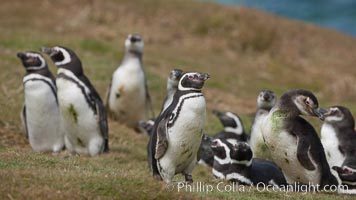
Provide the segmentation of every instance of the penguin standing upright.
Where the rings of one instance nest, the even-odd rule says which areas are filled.
[[[264,119],[268,114],[271,109],[276,103],[276,98],[274,92],[270,90],[262,90],[259,94],[257,100],[257,111],[251,127],[250,139],[249,143],[251,148],[253,152],[254,157],[267,159],[271,160],[271,154],[270,156],[269,151],[266,151],[266,146],[263,140],[261,129],[262,129],[262,123]]]
[[[65,131],[65,144],[68,150],[73,153],[86,154],[92,156],[94,156],[109,150],[108,141],[108,129],[107,118],[105,108],[99,95],[86,76],[83,71],[82,65],[80,60],[74,52],[68,48],[57,46],[56,47],[50,48],[42,47],[41,50],[49,56],[58,68],[56,81],[58,89],[57,93],[63,127]]]
[[[125,42],[125,54],[121,65],[117,68],[113,74],[112,79],[107,92],[106,99],[106,106],[116,119],[130,127],[137,129],[138,122],[141,120],[147,120],[154,117],[151,103],[151,99],[148,90],[146,78],[142,64],[142,59],[144,44],[143,40],[139,34],[130,34]]]
[[[159,179],[163,179],[168,183],[172,182],[174,175],[180,173],[185,174],[185,182],[192,182],[192,172],[198,160],[197,155],[201,141],[205,123],[206,105],[205,99],[201,91],[205,81],[209,78],[208,74],[193,72],[186,73],[180,78],[178,89],[173,97],[173,101],[170,105],[156,120],[150,139],[148,146],[148,151],[149,161],[154,177]]]
[[[212,112],[217,116],[224,127],[224,130],[218,133],[213,137],[227,140],[246,141],[247,141],[248,137],[245,132],[244,129],[242,121],[238,115],[234,113],[230,112],[222,112],[215,110]]]
[[[26,70],[26,74],[23,79],[25,103],[22,110],[21,117],[24,127],[26,135],[33,150],[39,152],[58,152],[62,150],[64,146],[64,136],[60,129],[60,117],[56,91],[57,91],[54,75],[50,71],[44,58],[39,53],[27,51],[28,52],[20,52],[16,55],[21,59],[22,63]]]
[[[170,74],[167,80],[167,95],[165,99],[161,109],[161,113],[172,103],[173,99],[173,97],[178,88],[178,84],[181,77],[183,73],[183,71],[179,69],[173,69],[170,73]]]
[[[354,130],[355,122],[350,110],[345,107],[341,106],[332,106],[324,113],[325,121],[321,129],[321,141],[323,145],[325,151],[326,157],[329,163],[330,167],[337,166],[341,166],[344,162],[346,158],[346,155],[351,156],[356,158],[356,131]]]
[[[328,185],[338,185],[337,179],[332,174],[328,165],[322,144],[314,128],[304,119],[299,116],[302,115],[316,116],[323,120],[322,110],[318,106],[318,100],[310,91],[299,89],[287,91],[281,96],[276,105],[272,108],[262,125],[262,134],[266,145],[272,156],[273,161],[281,168],[288,182],[292,184],[296,183],[316,185],[317,184],[322,187]]]
[[[346,190],[340,187],[338,193],[349,193],[356,194],[356,140],[355,121],[353,116],[349,109],[345,107],[341,106],[333,106],[328,108],[324,114],[325,118],[325,121],[321,129],[321,141],[324,147],[326,157],[328,161],[330,167],[335,170],[342,184],[347,186],[349,188]]]

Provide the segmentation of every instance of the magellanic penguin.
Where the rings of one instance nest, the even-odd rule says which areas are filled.
[[[168,78],[167,81],[167,95],[164,101],[161,109],[161,113],[172,103],[173,99],[173,97],[178,88],[178,84],[180,79],[183,74],[183,71],[179,69],[173,69],[170,73]]]
[[[235,144],[239,141],[247,141],[248,136],[245,133],[244,129],[243,124],[239,116],[231,112],[222,112],[215,110],[213,112],[219,119],[223,125],[224,126],[224,130],[219,132],[214,136],[209,136],[205,134],[204,134],[199,153],[199,164],[202,164],[206,166],[213,167],[214,159],[214,157],[213,152],[211,148],[211,144],[212,140],[217,139],[221,139],[226,140],[231,143]]]
[[[156,179],[162,179],[168,183],[172,182],[174,175],[180,173],[185,174],[185,182],[192,182],[192,172],[198,160],[197,155],[202,138],[203,130],[205,124],[206,110],[206,104],[205,99],[202,93],[202,89],[205,81],[209,78],[208,74],[193,72],[186,73],[180,78],[178,89],[173,97],[173,101],[170,105],[156,120],[150,139],[148,146],[149,163],[150,163],[153,175]]]
[[[230,163],[231,165],[230,148],[228,147],[228,143],[225,139],[221,138],[222,139],[214,139],[211,143],[211,147],[213,154],[213,161],[212,172],[214,177],[218,179],[226,179],[226,175],[229,173]]]
[[[89,80],[85,75],[83,71],[82,65],[80,60],[74,52],[68,48],[57,46],[52,48],[42,47],[41,50],[49,56],[57,67],[58,67],[56,80],[58,101],[61,113],[62,125],[65,132],[65,145],[70,152],[93,156],[109,150],[108,141],[108,128],[106,112],[105,108],[99,95]]]
[[[224,130],[218,133],[214,136],[214,138],[218,138],[228,140],[247,141],[248,137],[245,132],[244,129],[242,121],[238,115],[234,113],[230,112],[222,112],[215,110],[213,112],[218,118],[224,127]]]
[[[266,146],[263,140],[261,129],[262,129],[262,123],[264,119],[268,114],[272,107],[276,104],[277,100],[275,95],[273,91],[269,90],[262,90],[259,94],[257,98],[257,110],[251,128],[250,139],[249,143],[251,148],[253,152],[254,157],[258,158],[262,158],[271,160],[271,156],[267,150],[266,152]]]
[[[226,143],[230,150],[231,163],[229,169],[229,171],[226,175],[226,179],[229,181],[237,182],[240,184],[249,185],[253,185],[258,186],[260,182],[264,185],[286,186],[287,184],[286,180],[280,168],[274,163],[270,161],[262,159],[257,158],[253,158],[253,153],[248,143],[244,142],[239,142],[236,144],[232,144]]]
[[[200,147],[198,154],[199,152],[199,156],[198,164],[205,165],[203,166],[213,167],[214,159],[214,155],[211,146],[213,139],[214,138],[204,133],[203,136]]]
[[[324,118],[322,111],[318,106],[318,101],[311,91],[300,89],[294,89],[286,92],[281,96],[276,105],[272,108],[262,125],[262,134],[265,142],[274,162],[281,168],[289,184],[308,184],[323,187],[327,185],[338,185],[337,179],[332,174],[326,158],[322,144],[314,128],[303,118],[299,115],[316,116],[323,120]]]
[[[141,133],[145,134],[146,135],[150,136],[155,123],[154,119],[150,119],[146,121],[140,120],[138,123],[138,127]]]
[[[56,91],[57,91],[54,75],[50,71],[45,60],[40,53],[28,51],[26,52],[20,52],[16,55],[21,59],[22,63],[26,70],[26,74],[23,79],[24,91],[24,96],[25,100],[21,115],[21,117],[24,127],[26,135],[33,150],[37,152],[58,152],[62,150],[64,146],[64,135],[60,128],[60,117]]]
[[[343,187],[339,187],[339,193],[347,193],[356,194],[356,131],[354,130],[355,124],[354,117],[348,108],[341,106],[333,106],[328,108],[324,114],[325,118],[325,121],[321,129],[321,141],[324,147],[325,153],[330,166],[337,172],[338,176],[341,180],[342,185],[347,186],[348,190]]]
[[[321,129],[321,141],[323,145],[325,151],[326,157],[329,163],[330,167],[337,166],[341,166],[344,162],[346,158],[346,155],[351,156],[356,158],[356,131],[354,130],[355,124],[354,118],[351,113],[350,110],[345,107],[341,106],[333,106],[328,108],[324,115],[325,119],[324,123]]]
[[[340,166],[334,166],[331,168],[337,172],[339,177],[341,180],[341,184],[338,189],[338,193],[349,194],[356,194],[356,157],[354,156],[348,156],[345,160],[345,161],[340,168]]]
[[[152,108],[150,95],[148,90],[146,77],[143,68],[142,61],[144,42],[140,35],[136,34],[130,34],[125,42],[125,54],[121,65],[117,68],[113,74],[112,79],[107,92],[106,99],[106,106],[114,118],[132,128],[138,129],[137,125],[140,120],[147,120],[154,117]]]

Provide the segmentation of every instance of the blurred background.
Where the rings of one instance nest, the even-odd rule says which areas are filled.
[[[284,1],[275,0],[213,0],[219,3],[228,5],[237,6],[243,6],[251,8],[255,8],[259,9],[281,16],[287,17],[293,19],[304,21],[335,29],[355,37],[356,35],[356,1],[352,0],[282,0]]]

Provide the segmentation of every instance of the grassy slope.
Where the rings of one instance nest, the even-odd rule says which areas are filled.
[[[114,198],[198,198],[205,193],[190,194],[165,191],[164,184],[154,181],[150,176],[147,167],[145,148],[147,137],[137,135],[131,130],[110,120],[110,137],[111,153],[95,158],[79,157],[63,158],[63,154],[57,156],[33,153],[22,135],[19,114],[23,100],[22,89],[22,79],[24,71],[15,55],[17,51],[36,50],[43,45],[61,45],[70,47],[78,53],[82,60],[86,73],[102,96],[108,84],[111,74],[119,63],[123,53],[123,40],[130,32],[138,32],[143,35],[146,43],[144,61],[151,93],[157,113],[164,95],[166,76],[173,67],[177,66],[185,70],[193,70],[211,73],[212,78],[208,81],[204,90],[208,104],[208,116],[207,131],[213,133],[222,127],[210,113],[211,109],[231,110],[241,115],[247,128],[250,126],[257,93],[264,88],[273,89],[279,96],[285,89],[301,87],[313,90],[317,95],[322,106],[339,104],[348,105],[356,115],[356,106],[353,102],[356,96],[355,78],[356,48],[356,40],[336,32],[267,15],[258,11],[239,8],[229,8],[207,3],[193,2],[189,0],[171,1],[158,0],[154,2],[141,0],[76,1],[25,1],[2,1],[0,9],[0,89],[2,94],[0,98],[0,199],[7,199],[40,198],[38,199],[93,198],[107,199]],[[219,197],[266,198],[342,199],[347,197],[322,194],[312,195],[273,193],[255,193],[212,193],[208,197]],[[208,169],[200,166],[194,172],[196,181],[215,183]],[[312,120],[315,125],[320,126],[320,121]],[[50,64],[51,70],[56,69]]]

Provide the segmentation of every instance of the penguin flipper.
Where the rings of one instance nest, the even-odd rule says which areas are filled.
[[[104,104],[107,109],[109,108],[109,99],[111,91],[112,83],[112,77],[111,79],[105,95]]]
[[[28,140],[29,137],[28,130],[26,114],[26,105],[24,104],[22,109],[21,116],[21,120],[24,127],[24,134]]]
[[[162,119],[158,125],[157,130],[157,139],[155,153],[155,159],[158,159],[162,157],[165,153],[168,147],[168,139],[166,133],[167,135],[167,124],[168,120],[166,119],[163,120]]]
[[[306,169],[312,171],[316,169],[309,156],[308,153],[310,150],[311,145],[309,141],[306,138],[302,137],[298,137],[298,134],[297,137],[297,158],[300,164]]]
[[[107,115],[106,112],[105,107],[102,102],[97,100],[96,104],[96,108],[98,115],[98,122],[100,129],[101,134],[103,137],[105,142],[104,145],[104,152],[108,152],[109,151],[108,138],[109,140],[108,129]]]

